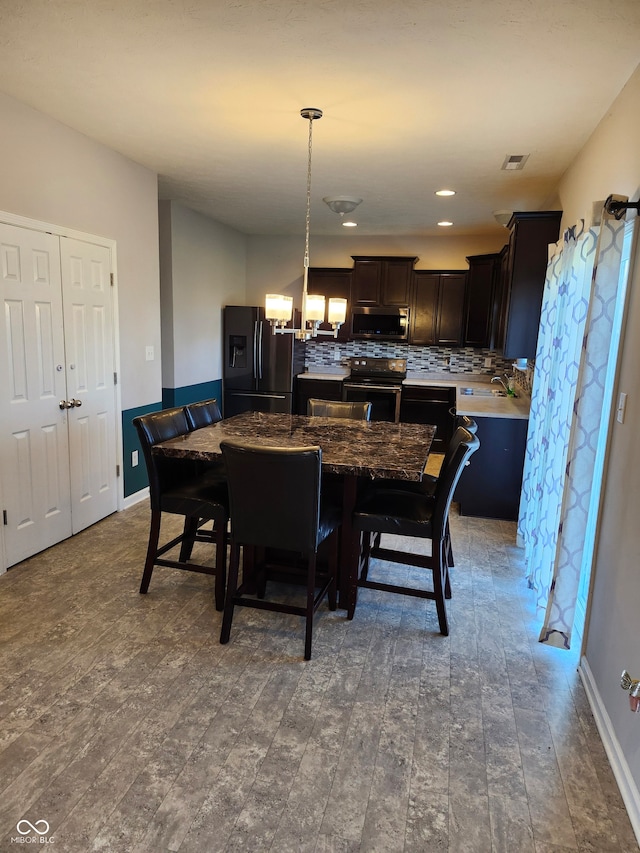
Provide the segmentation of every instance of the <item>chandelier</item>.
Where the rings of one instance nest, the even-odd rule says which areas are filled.
[[[293,297],[280,294],[265,294],[265,318],[270,321],[273,334],[294,333],[299,339],[304,340],[320,335],[332,335],[337,338],[339,328],[346,320],[347,299],[329,298],[326,320],[332,327],[333,331],[319,329],[319,324],[325,321],[325,296],[308,293],[309,248],[310,226],[312,143],[313,121],[322,117],[322,110],[315,108],[305,108],[300,111],[301,116],[309,121],[305,233],[301,317],[300,328],[293,328],[288,326],[293,316]]]

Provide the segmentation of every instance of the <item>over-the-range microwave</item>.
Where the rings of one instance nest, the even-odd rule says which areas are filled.
[[[409,308],[373,307],[356,307],[352,308],[352,321],[351,336],[356,339],[370,339],[404,341],[408,341],[409,313]]]

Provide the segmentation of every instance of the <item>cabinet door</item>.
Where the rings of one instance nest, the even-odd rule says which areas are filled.
[[[295,404],[295,413],[301,415],[307,415],[307,403],[308,399],[314,398],[326,400],[339,401],[342,399],[342,381],[338,380],[304,379],[296,379]]]
[[[328,311],[328,300],[332,297],[344,298],[348,300],[346,319],[338,331],[337,341],[348,341],[350,322],[349,317],[352,270],[343,268],[314,268],[310,267],[308,275],[308,293],[313,294],[320,294],[325,296]],[[331,326],[327,323],[321,323],[319,329],[331,331]],[[327,336],[320,336],[317,340],[332,340]]]
[[[436,314],[437,310],[439,285],[440,278],[439,274],[416,271],[413,276],[413,291],[410,314],[410,343],[415,345],[428,346],[435,344]]]
[[[467,278],[464,337],[464,345],[478,348],[489,347],[491,342],[491,337],[496,271],[499,258],[499,254],[489,254],[481,256],[474,256],[467,258],[469,265],[469,270]]]
[[[446,346],[460,346],[462,342],[463,320],[466,274],[444,274],[440,276],[436,331],[436,344]]]
[[[540,315],[548,257],[548,246],[558,240],[562,211],[541,211],[530,213],[514,213],[512,217],[512,232],[509,251],[509,286],[506,312],[504,358],[516,358],[520,357],[535,358]]]
[[[376,306],[380,304],[382,267],[381,262],[374,260],[356,260],[354,265],[352,287],[352,304],[355,306]]]
[[[383,263],[381,282],[381,305],[392,306],[404,307],[408,306],[409,302],[411,275],[413,270],[413,260],[388,260]]]

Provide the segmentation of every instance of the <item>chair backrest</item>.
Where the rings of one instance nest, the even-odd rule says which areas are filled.
[[[477,424],[472,418],[466,418],[470,422],[470,426],[463,424],[459,425],[455,430],[446,448],[441,467],[441,472],[449,465],[458,448],[460,441],[464,440],[465,432],[474,435],[477,433]]]
[[[481,446],[478,437],[463,427],[457,427],[448,449],[436,483],[434,494],[433,530],[434,538],[441,538],[444,534],[445,526],[454,492],[460,477],[471,455]]]
[[[314,416],[355,419],[369,421],[371,413],[371,402],[355,402],[335,401],[310,398],[307,404],[307,415]]]
[[[224,440],[221,445],[228,484],[232,535],[236,543],[284,549],[308,555],[316,550],[318,542],[320,495],[321,449],[317,445],[292,448],[258,446],[234,440]]]
[[[474,419],[467,415],[457,415],[457,426],[462,426],[466,429],[471,433],[475,435],[478,429],[478,425]]]
[[[166,458],[152,454],[152,447],[157,443],[190,433],[189,425],[183,406],[163,410],[134,418],[132,422],[137,431],[144,457],[148,475],[151,503],[153,507],[159,507],[162,492],[179,484],[194,475],[196,471],[195,464],[187,460]]]
[[[211,399],[197,402],[188,405],[184,407],[187,419],[191,430],[202,428],[218,422],[222,420],[222,415],[216,399]]]

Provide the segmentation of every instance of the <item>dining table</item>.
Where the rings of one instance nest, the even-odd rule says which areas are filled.
[[[280,413],[245,412],[169,440],[155,444],[151,452],[168,457],[211,462],[221,457],[220,443],[231,438],[263,446],[285,447],[318,446],[322,449],[322,474],[337,475],[341,484],[342,520],[339,563],[338,606],[348,609],[350,587],[356,582],[359,541],[353,530],[352,517],[357,498],[359,484],[378,479],[418,482],[422,479],[436,429],[433,425],[306,416]]]

